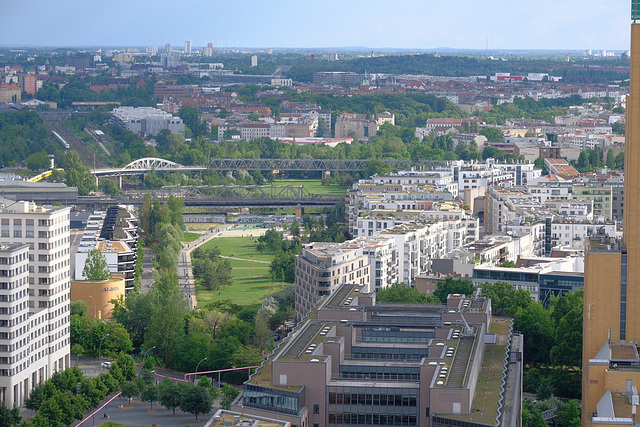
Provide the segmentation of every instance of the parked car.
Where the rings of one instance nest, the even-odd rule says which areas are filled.
[[[101,367],[106,368],[110,368],[110,367],[112,364],[112,362],[108,361],[101,363]]]

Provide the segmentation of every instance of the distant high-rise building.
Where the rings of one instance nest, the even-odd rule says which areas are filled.
[[[150,54],[152,56],[154,56],[158,54],[158,47],[156,46],[151,46],[146,48],[146,52]]]
[[[172,52],[172,48],[170,43],[166,43],[165,46],[165,53],[169,53]]]
[[[184,54],[186,55],[190,55],[191,53],[191,42],[190,40],[186,40],[184,44]]]
[[[66,62],[67,66],[75,67],[76,70],[83,70],[89,68],[91,60],[89,56],[83,55],[70,55],[66,57]]]
[[[36,75],[32,74],[19,74],[21,90],[31,95],[35,95],[38,89],[37,85],[38,81]]]
[[[252,55],[251,60],[251,67],[256,67],[258,64],[258,59],[257,55]]]
[[[208,43],[206,47],[203,50],[203,52],[204,56],[208,56],[209,57],[213,56],[213,43]]]
[[[637,345],[640,341],[640,250],[640,23],[635,23],[640,17],[640,0],[632,0],[630,85],[627,100],[624,193],[624,233],[622,241],[600,233],[586,241],[584,288],[582,373],[582,425],[636,425],[634,421],[640,383],[640,358]]]
[[[164,68],[177,68],[180,62],[180,53],[177,51],[170,51],[170,52],[162,54],[161,55],[161,63]]]

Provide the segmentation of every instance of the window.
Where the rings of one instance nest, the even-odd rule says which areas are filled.
[[[319,404],[314,404],[313,409],[313,414],[319,414],[320,412],[320,408]]]

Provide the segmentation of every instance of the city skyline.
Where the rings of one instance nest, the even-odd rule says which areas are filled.
[[[459,49],[500,49],[629,50],[628,0],[614,0],[606,2],[568,0],[557,4],[550,0],[541,0],[535,3],[509,4],[509,8],[497,0],[480,3],[464,0],[460,2],[442,2],[426,5],[415,0],[403,0],[392,5],[376,0],[365,5],[327,0],[315,10],[305,9],[294,3],[277,0],[268,5],[252,0],[240,3],[200,4],[182,8],[163,0],[152,3],[115,1],[107,3],[70,0],[61,3],[35,0],[26,8],[6,8],[0,18],[0,45],[17,47],[40,46],[62,47],[163,45],[168,42],[180,50],[188,39],[196,49],[212,42],[216,48],[240,47],[245,48],[339,48],[357,46],[372,48],[432,49],[445,47]]]

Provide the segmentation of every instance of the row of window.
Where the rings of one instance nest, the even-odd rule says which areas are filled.
[[[417,415],[393,414],[364,414],[342,413],[332,413],[331,411],[328,415],[328,422],[330,425],[335,424],[349,424],[372,425],[405,426],[417,426]]]

